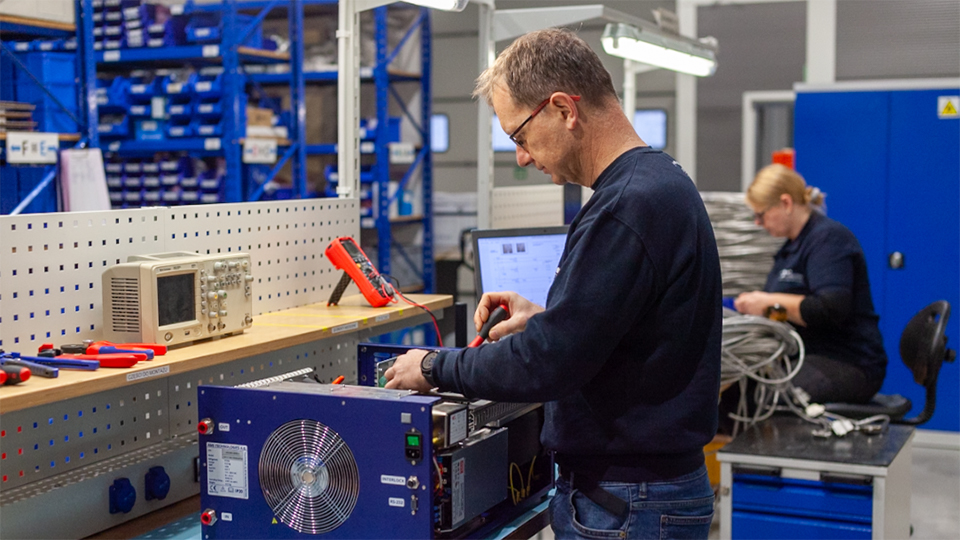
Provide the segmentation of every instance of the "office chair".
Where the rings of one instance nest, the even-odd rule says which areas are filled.
[[[913,374],[914,381],[926,388],[926,400],[924,408],[918,416],[911,418],[903,418],[913,408],[910,400],[898,394],[894,395],[876,394],[868,404],[829,403],[825,405],[827,411],[855,419],[861,419],[876,415],[888,415],[892,423],[918,425],[928,421],[933,415],[936,402],[936,388],[938,375],[943,362],[954,362],[957,352],[946,348],[946,325],[950,315],[950,304],[943,299],[932,303],[918,312],[907,324],[901,336],[899,348],[901,357],[904,363]]]

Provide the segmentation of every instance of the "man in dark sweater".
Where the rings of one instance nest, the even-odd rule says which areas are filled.
[[[498,304],[508,305],[510,318],[491,329],[491,344],[455,352],[409,351],[386,374],[389,387],[427,391],[435,387],[472,397],[513,402],[544,402],[547,419],[540,440],[554,453],[561,470],[551,508],[553,530],[558,538],[609,536],[624,538],[707,537],[713,511],[713,496],[706,473],[702,448],[716,433],[720,370],[721,286],[718,252],[710,223],[695,185],[671,157],[644,144],[622,111],[609,75],[591,48],[570,31],[552,29],[527,34],[516,41],[479,77],[475,94],[490,103],[516,146],[519,166],[535,165],[557,184],[574,183],[594,190],[593,196],[573,220],[545,310],[509,291],[484,294],[474,318],[478,328]]]

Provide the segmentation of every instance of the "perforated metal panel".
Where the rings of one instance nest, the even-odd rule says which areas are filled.
[[[563,187],[551,184],[534,186],[494,188],[492,193],[491,208],[492,212],[491,221],[491,228],[512,228],[563,225]]]
[[[0,347],[10,350],[35,353],[39,343],[51,341],[61,344],[101,338],[102,311],[101,276],[105,269],[120,262],[125,262],[128,254],[164,252],[162,208],[147,209],[6,216],[0,217]]]
[[[323,251],[329,241],[338,236],[359,236],[359,206],[355,199],[307,200],[88,212],[0,216],[0,348],[32,353],[41,342],[69,343],[102,338],[101,274],[107,267],[125,261],[130,255],[177,251],[205,253],[249,252],[253,266],[254,314],[280,310],[325,300],[340,276],[324,259]]]
[[[94,463],[149,446],[169,437],[167,381],[162,379],[137,384],[111,391],[67,400],[3,414],[0,439],[3,500],[7,500],[8,490],[75,470]]]

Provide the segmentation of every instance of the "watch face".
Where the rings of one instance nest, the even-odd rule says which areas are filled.
[[[428,352],[423,358],[421,363],[421,367],[423,371],[428,371],[432,370],[434,360],[437,356],[435,352]]]

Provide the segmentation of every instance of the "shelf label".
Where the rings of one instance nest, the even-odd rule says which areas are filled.
[[[59,148],[58,133],[14,132],[8,132],[6,140],[6,161],[11,164],[52,164],[57,162],[57,156]]]
[[[390,143],[389,146],[390,154],[390,158],[389,160],[391,164],[412,164],[415,160],[415,151],[413,143]]]
[[[216,57],[220,55],[219,46],[215,44],[213,45],[207,45],[203,46],[202,51],[202,57]]]
[[[151,110],[150,117],[156,119],[164,119],[166,116],[165,112],[166,104],[166,98],[161,96],[155,96],[151,98]]]
[[[109,51],[105,51],[103,57],[103,62],[116,62],[120,60],[121,56],[121,52],[118,50],[111,50]]]
[[[195,88],[197,92],[210,92],[212,84],[208,81],[204,81],[196,83]]]
[[[221,149],[221,140],[218,138],[208,138],[204,140],[204,149],[208,151],[215,151]]]
[[[276,139],[267,139],[245,138],[243,145],[243,163],[274,164],[277,160],[277,143]]]

